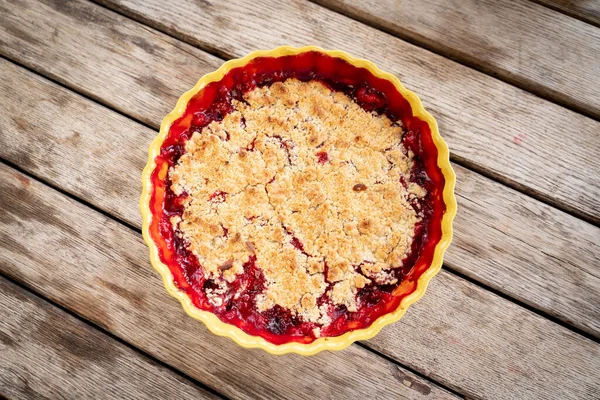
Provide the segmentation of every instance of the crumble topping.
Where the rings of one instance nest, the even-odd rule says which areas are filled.
[[[183,215],[170,219],[175,231],[182,236],[203,267],[205,277],[215,282],[214,287],[204,290],[213,307],[223,307],[231,285],[244,271],[244,264],[253,258],[265,277],[265,291],[255,297],[257,311],[261,312],[278,305],[304,320],[323,326],[329,325],[328,303],[345,306],[351,313],[358,310],[357,290],[371,284],[397,284],[393,269],[400,267],[411,246],[415,226],[422,218],[409,203],[412,199],[425,197],[423,188],[409,181],[413,155],[401,143],[403,127],[385,117],[367,112],[345,94],[332,91],[320,82],[305,82],[290,79],[247,92],[242,103],[233,99],[233,110],[220,122],[214,121],[187,140],[184,154],[169,173],[175,195],[185,195]]]

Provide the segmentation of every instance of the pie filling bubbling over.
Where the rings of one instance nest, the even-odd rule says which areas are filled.
[[[213,312],[222,320],[275,343],[292,341],[309,342],[321,336],[333,336],[369,325],[378,317],[398,307],[398,293],[414,291],[414,280],[405,281],[413,270],[429,232],[429,222],[440,210],[430,205],[432,197],[440,196],[440,187],[429,177],[419,154],[415,154],[414,132],[409,139],[402,122],[392,120],[380,110],[385,104],[386,96],[367,87],[353,90],[353,97],[316,79],[301,80],[282,76],[275,80],[226,97],[217,118],[206,110],[193,113],[183,138],[177,145],[163,146],[162,157],[168,161],[162,169],[164,195],[163,216],[158,229],[174,250],[162,252],[163,261],[174,261],[180,268],[179,274],[169,265],[179,286],[188,292],[197,307]]]

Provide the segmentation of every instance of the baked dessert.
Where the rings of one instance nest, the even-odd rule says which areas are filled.
[[[438,149],[428,123],[413,115],[411,105],[392,82],[323,51],[292,49],[295,54],[277,57],[257,57],[223,74],[222,78],[194,92],[158,143],[154,159],[151,153],[148,196],[142,198],[142,208],[151,211],[146,231],[151,247],[155,247],[161,264],[167,267],[175,287],[187,296],[196,309],[206,311],[249,335],[277,346],[289,343],[308,344],[370,327],[376,320],[399,309],[401,301],[416,292],[420,276],[432,268],[433,256],[442,238],[442,220],[448,210],[444,195],[446,177],[438,163]]]

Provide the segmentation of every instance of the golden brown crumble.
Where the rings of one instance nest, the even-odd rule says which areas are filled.
[[[220,122],[213,122],[186,142],[186,152],[169,172],[174,194],[188,193],[183,215],[172,219],[173,226],[185,239],[203,267],[207,278],[217,281],[218,288],[207,290],[207,297],[215,307],[220,306],[228,284],[244,271],[244,265],[253,254],[266,279],[266,291],[256,297],[256,308],[262,312],[278,304],[305,320],[326,326],[330,321],[325,304],[318,307],[317,300],[327,290],[332,303],[346,306],[350,312],[357,311],[357,290],[371,283],[382,284],[397,283],[390,270],[400,266],[411,245],[415,225],[421,218],[409,204],[409,198],[425,196],[425,190],[412,182],[405,189],[400,180],[409,181],[413,155],[401,145],[402,127],[385,117],[367,112],[343,93],[330,91],[324,84],[291,79],[248,92],[243,102],[233,101],[234,110]]]

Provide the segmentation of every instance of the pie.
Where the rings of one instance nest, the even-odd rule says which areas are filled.
[[[379,318],[398,309],[401,300],[415,291],[420,276],[431,266],[435,250],[442,237],[442,219],[447,210],[443,195],[446,179],[437,161],[439,153],[428,123],[413,115],[411,105],[390,81],[339,58],[317,50],[276,57],[258,57],[225,73],[222,78],[203,87],[188,101],[183,112],[173,121],[160,144],[149,179],[151,183],[149,234],[163,264],[167,266],[177,289],[185,293],[196,308],[216,315],[220,321],[277,346],[292,342],[307,344],[369,327]]]

